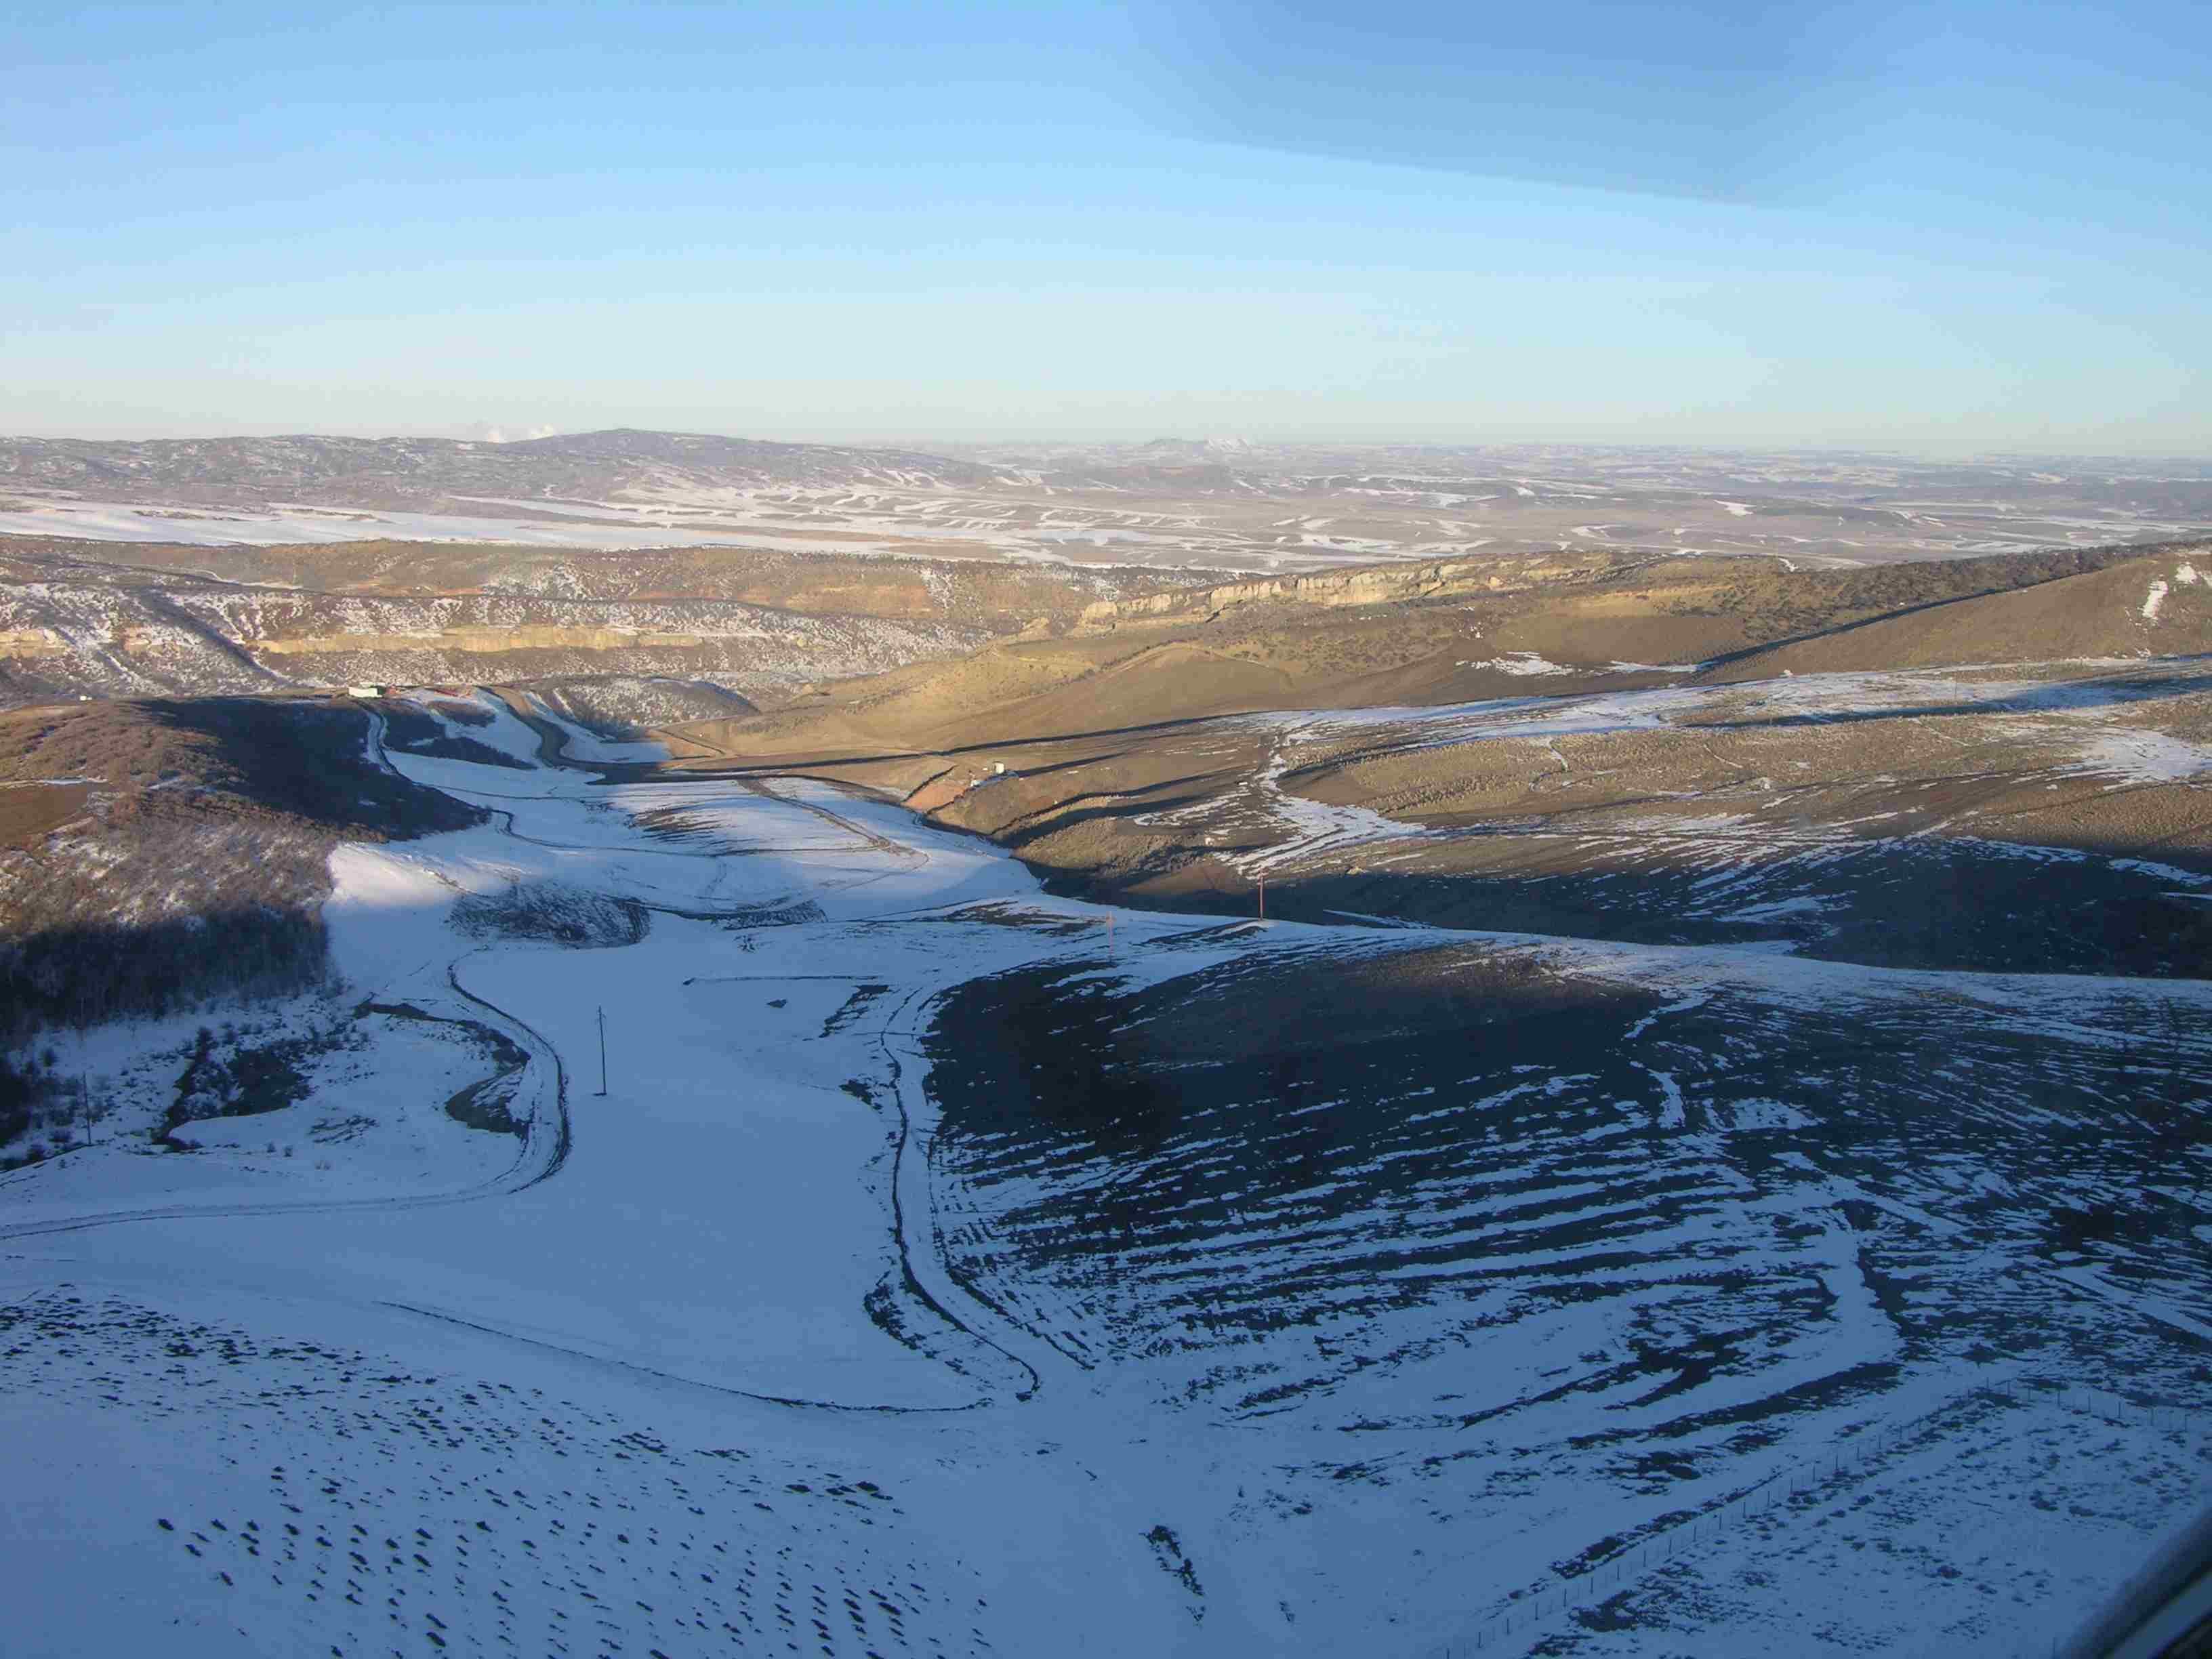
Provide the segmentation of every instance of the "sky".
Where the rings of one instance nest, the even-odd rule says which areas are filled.
[[[1579,442],[2212,456],[2212,9],[2198,4],[1662,4],[1553,0],[1540,7],[1131,0],[1126,4],[662,3],[283,7],[0,5],[0,433],[90,438],[287,432],[505,435],[629,426],[825,441],[1081,441],[1237,434],[1266,441]]]

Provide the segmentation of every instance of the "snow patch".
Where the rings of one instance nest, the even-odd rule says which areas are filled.
[[[2149,730],[2112,728],[2091,733],[2081,740],[2081,750],[2089,766],[2097,771],[2114,773],[2134,782],[2181,782],[2212,769],[2212,752],[2179,738]]]
[[[1520,678],[1572,673],[1574,669],[1551,662],[1534,652],[1517,651],[1473,665]]]

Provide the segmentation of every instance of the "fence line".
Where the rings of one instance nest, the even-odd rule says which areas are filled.
[[[1978,1395],[2012,1406],[2045,1404],[2088,1412],[2116,1420],[2145,1419],[2156,1428],[2184,1430],[2205,1425],[2206,1416],[2188,1407],[2139,1404],[2115,1393],[2077,1383],[2027,1377],[1965,1386],[1911,1419],[1869,1429],[1820,1456],[1775,1472],[1731,1499],[1662,1528],[1656,1528],[1581,1572],[1504,1607],[1469,1634],[1447,1638],[1426,1650],[1425,1659],[1468,1659],[1498,1650],[1510,1636],[1576,1605],[1589,1606],[1613,1589],[1642,1578],[1649,1569],[1677,1558],[1701,1539],[1710,1539],[1729,1526],[1771,1513],[1790,1499],[1894,1450],[1933,1419]]]

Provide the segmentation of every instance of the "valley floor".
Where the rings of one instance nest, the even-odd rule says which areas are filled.
[[[1615,945],[1433,928],[1214,921],[1056,899],[993,845],[822,783],[548,765],[535,732],[488,701],[467,732],[516,765],[386,751],[392,767],[495,813],[489,826],[337,853],[327,919],[348,996],[270,1018],[362,1035],[317,1049],[311,1097],[263,1115],[186,1125],[187,1153],[131,1133],[0,1178],[0,1517],[9,1652],[969,1655],[2033,1652],[2106,1595],[2212,1492],[2212,1204],[2205,1197],[2210,983],[1887,971],[1740,947]],[[127,1127],[155,1121],[191,1021],[74,1044]],[[442,1106],[492,1066],[517,1135],[460,1127]]]

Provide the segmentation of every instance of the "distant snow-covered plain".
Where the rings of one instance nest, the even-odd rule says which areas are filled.
[[[120,1136],[0,1180],[0,1514],[9,1654],[592,1653],[1420,1655],[1476,1638],[1501,1652],[2015,1654],[2082,1614],[2204,1498],[2212,1473],[2203,1115],[2211,986],[1887,971],[1761,952],[1117,912],[1052,896],[1000,849],[818,781],[743,777],[635,781],[577,728],[560,766],[505,706],[486,698],[464,728],[522,767],[386,753],[392,767],[495,813],[481,829],[337,852],[326,921],[349,997],[400,1011],[310,1105],[214,1128],[196,1156]],[[995,1123],[945,1008],[1018,981],[1113,1030],[1222,987],[1380,970],[1413,951],[1468,966],[1531,961],[1619,1014],[1605,1054],[1516,1047],[1487,1028],[1259,1078],[1225,1069],[1185,1115],[1118,1138],[1091,1124]],[[458,1129],[436,1107],[461,1074],[437,1024],[485,1025],[527,1055],[512,1090],[521,1138]],[[69,1057],[113,1085],[188,1034],[179,1024],[88,1037]],[[375,1122],[390,1155],[358,1161],[318,1123]],[[1064,1063],[1048,1035],[1004,1074]]]
[[[639,476],[599,495],[449,493],[427,485],[372,506],[342,501],[275,500],[240,484],[211,503],[201,482],[166,500],[150,483],[135,501],[22,483],[0,495],[0,534],[218,547],[378,540],[523,544],[587,551],[738,544],[790,552],[884,555],[1292,573],[1356,563],[1581,548],[1652,556],[1756,553],[1814,568],[2166,540],[2203,532],[2180,499],[2110,500],[2111,490],[2086,485],[2081,499],[1948,503],[1891,502],[1899,480],[1870,474],[1835,500],[1836,477],[1819,482],[1786,465],[1771,477],[1746,473],[1735,482],[1774,485],[1754,502],[1705,495],[1692,475],[1599,471],[1583,479],[1525,477],[1473,494],[1420,476],[1301,471],[1285,458],[1268,468],[1188,477],[1176,471],[1081,473],[1056,485],[1032,468],[1000,467],[996,480],[952,484],[895,471],[843,483],[765,483]]]

